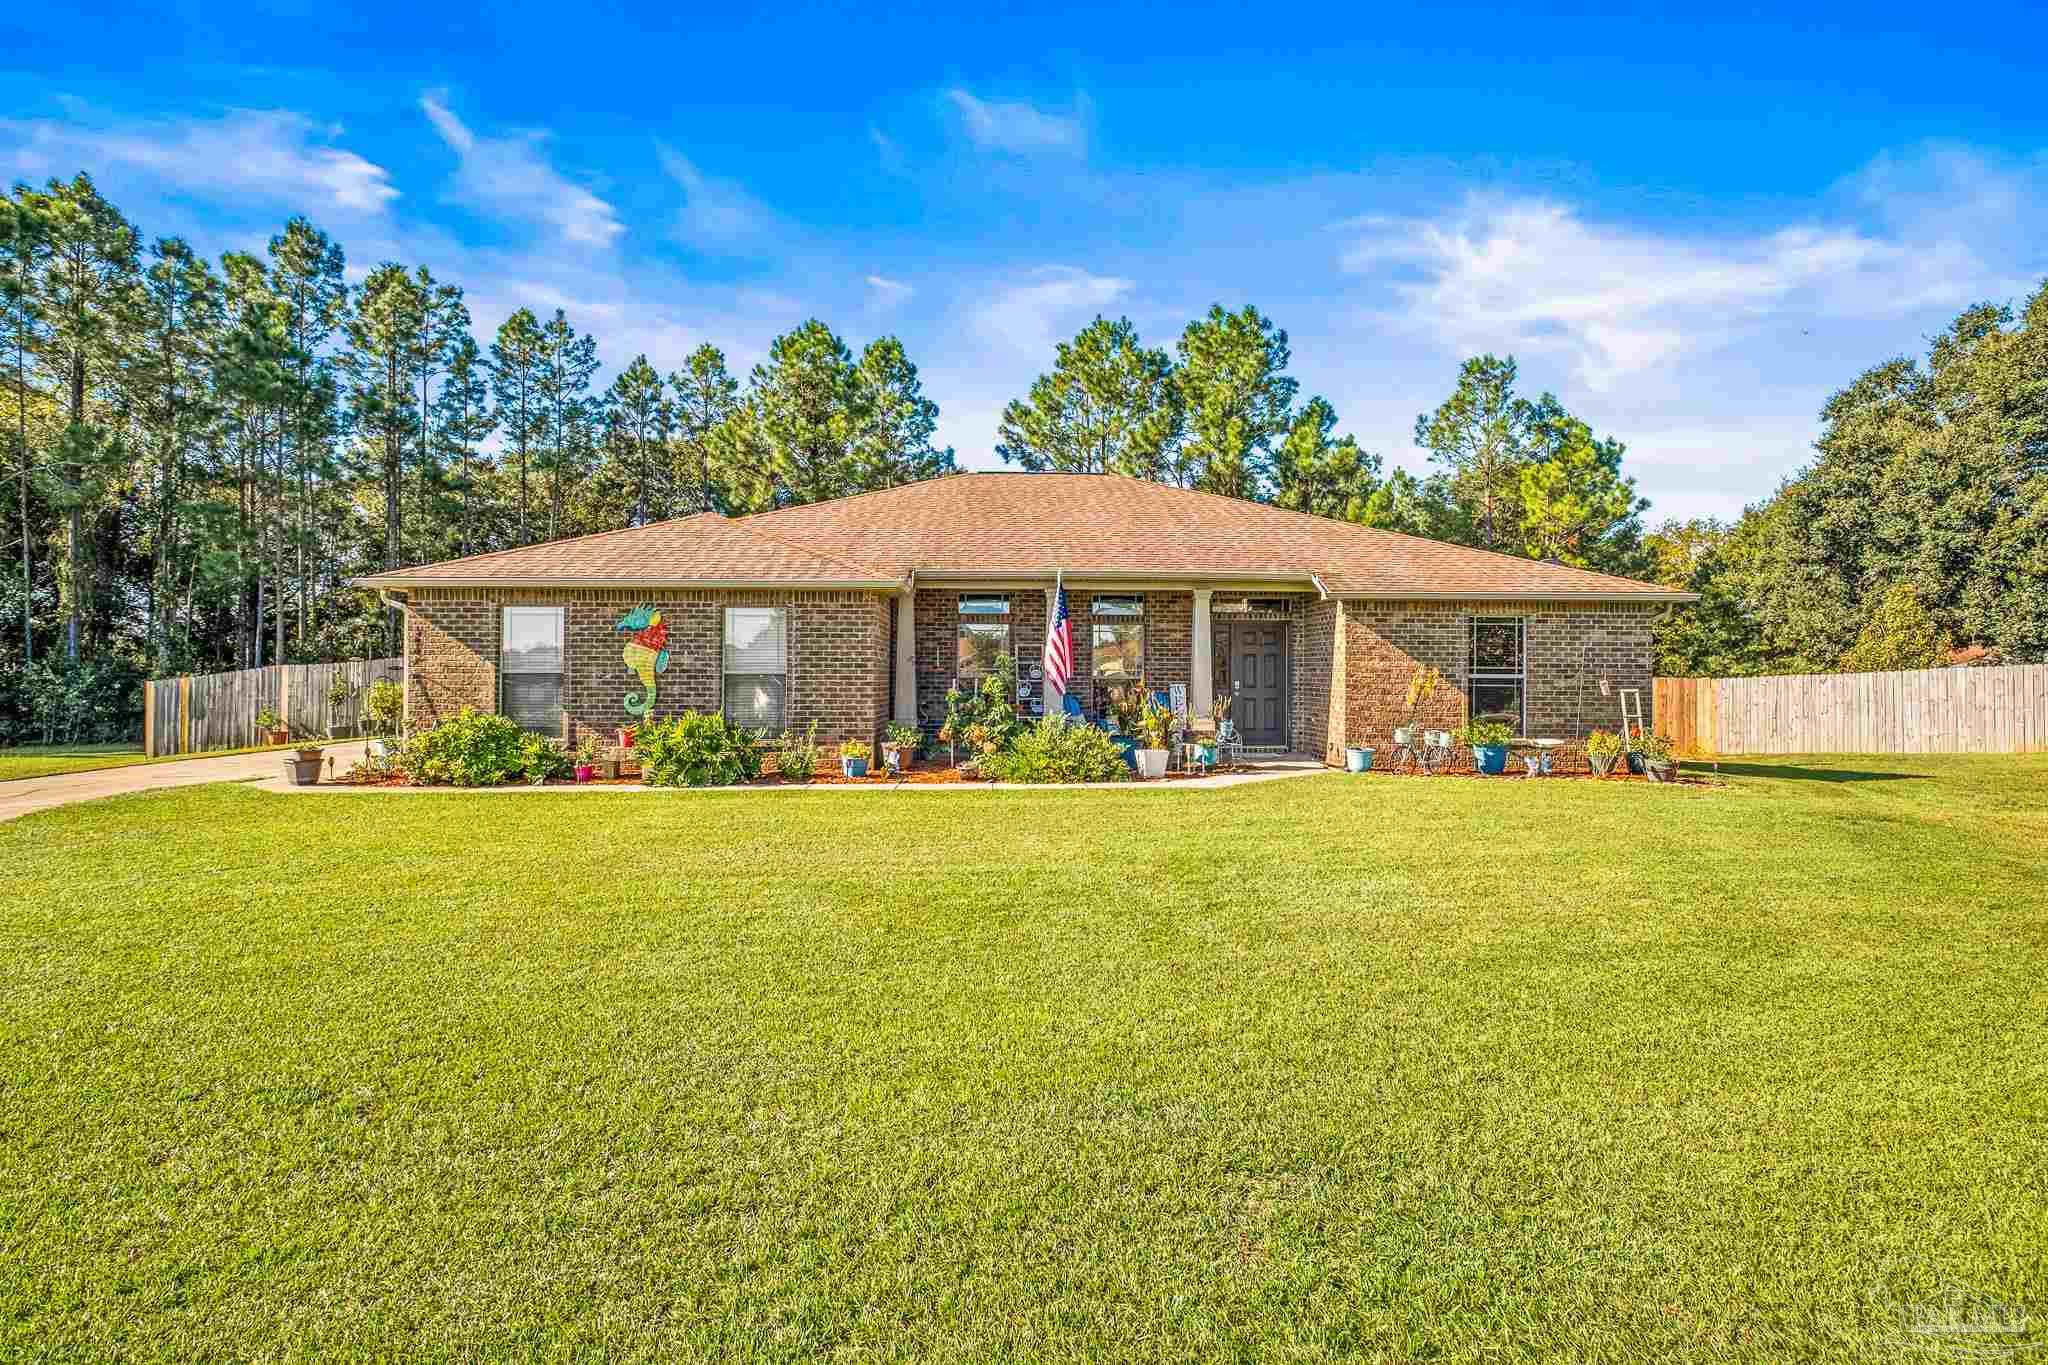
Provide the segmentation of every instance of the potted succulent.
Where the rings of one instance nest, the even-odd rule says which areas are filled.
[[[841,743],[839,747],[839,759],[843,777],[850,778],[866,777],[873,746],[862,740],[854,739]]]
[[[885,728],[885,737],[882,747],[885,769],[892,773],[901,773],[907,769],[910,761],[914,756],[921,734],[917,727],[901,722],[891,721]]]
[[[1135,750],[1134,759],[1137,773],[1142,778],[1160,779],[1165,776],[1170,752],[1169,748],[1175,717],[1171,709],[1148,697],[1142,700],[1138,720],[1138,727],[1146,746]]]
[[[585,731],[581,738],[576,751],[576,763],[574,769],[574,779],[579,784],[592,782],[595,778],[597,765],[602,755],[602,745],[598,735],[593,731]]]
[[[1509,754],[1508,742],[1513,736],[1512,728],[1504,722],[1486,719],[1475,719],[1462,728],[1458,736],[1472,748],[1475,771],[1487,775],[1499,775],[1504,773]]]
[[[1662,783],[1676,781],[1677,765],[1674,746],[1669,737],[1656,733],[1646,733],[1639,738],[1636,751],[1641,757],[1645,776],[1652,782]]]
[[[279,715],[274,709],[266,707],[259,710],[255,718],[256,727],[265,737],[265,742],[271,745],[282,745],[289,742],[290,737],[288,728],[283,724]]]
[[[1596,729],[1587,736],[1586,749],[1589,766],[1596,777],[1606,777],[1611,774],[1624,751],[1624,742],[1618,734]]]
[[[393,740],[403,714],[404,690],[398,683],[385,679],[371,685],[365,693],[364,715],[377,734],[368,743],[368,751],[371,758],[382,763],[392,757]]]

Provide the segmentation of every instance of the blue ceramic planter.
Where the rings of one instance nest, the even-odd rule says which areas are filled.
[[[1345,751],[1345,768],[1348,773],[1361,773],[1370,771],[1375,751],[1371,748],[1347,747]]]
[[[868,765],[868,760],[864,758],[841,758],[841,766],[843,775],[850,778],[864,777],[867,773]]]
[[[1475,771],[1487,775],[1501,775],[1505,770],[1509,755],[1509,749],[1506,745],[1491,746],[1474,746],[1473,752]]]
[[[1119,749],[1128,769],[1135,771],[1136,767],[1135,751],[1138,746],[1136,737],[1118,734],[1111,736]]]

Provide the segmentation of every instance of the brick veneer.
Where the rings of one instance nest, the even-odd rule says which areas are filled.
[[[1618,700],[1599,697],[1598,684],[1604,676],[1617,688],[1639,687],[1647,710],[1651,696],[1651,623],[1657,607],[1625,603],[1348,601],[1342,606],[1343,697],[1332,707],[1326,759],[1340,762],[1343,745],[1366,745],[1390,752],[1393,728],[1407,722],[1406,693],[1413,671],[1428,664],[1441,671],[1445,684],[1416,719],[1431,728],[1454,728],[1467,718],[1470,678],[1470,623],[1474,616],[1522,618],[1525,622],[1527,728],[1532,735],[1569,741],[1556,757],[1569,768],[1584,767],[1583,736],[1593,728],[1618,728]]]
[[[722,631],[726,606],[779,606],[787,611],[786,722],[799,731],[818,720],[820,741],[832,745],[853,738],[875,743],[890,703],[889,649],[890,599],[869,592],[779,591],[628,592],[611,590],[431,589],[414,593],[408,623],[408,723],[415,728],[430,727],[467,706],[485,712],[497,711],[500,608],[511,605],[566,606],[565,739],[573,741],[586,729],[606,735],[634,719],[623,706],[627,693],[642,691],[641,681],[621,661],[624,638],[614,627],[618,616],[642,604],[657,607],[669,629],[670,666],[659,676],[650,717],[663,720],[688,710],[715,711],[722,705]]]

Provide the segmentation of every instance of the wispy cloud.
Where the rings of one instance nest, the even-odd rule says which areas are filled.
[[[308,208],[330,205],[363,214],[378,214],[399,195],[386,169],[337,144],[343,130],[286,110],[231,110],[217,117],[99,121],[81,108],[73,120],[0,120],[0,166],[21,177],[67,176],[81,169],[100,175],[127,170],[175,184],[187,193],[197,191]]]
[[[887,311],[908,299],[916,291],[910,284],[876,273],[870,273],[865,278],[865,283],[869,288],[871,305],[878,311]]]
[[[738,182],[705,174],[685,156],[664,145],[657,150],[664,170],[686,197],[677,219],[677,235],[682,241],[698,247],[736,254],[761,254],[790,238],[791,227],[777,212]]]
[[[983,99],[960,87],[944,90],[944,98],[954,107],[969,138],[981,147],[1015,154],[1078,153],[1086,148],[1085,100],[1076,114],[1056,114],[1023,101],[996,101]]]
[[[1000,285],[973,311],[972,323],[981,341],[1050,362],[1055,341],[1063,340],[1098,311],[1107,308],[1134,288],[1132,280],[1096,275],[1074,266],[1049,265],[1032,269]]]
[[[612,205],[559,172],[546,156],[547,134],[529,130],[491,137],[476,133],[451,110],[444,91],[431,91],[421,97],[420,107],[459,162],[451,192],[454,199],[480,212],[542,225],[567,243],[605,248],[625,231]]]

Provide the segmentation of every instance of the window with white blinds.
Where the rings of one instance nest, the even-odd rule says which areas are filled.
[[[502,611],[500,665],[500,712],[524,728],[552,735],[560,734],[563,727],[562,689],[565,664],[564,609],[556,607],[506,607]]]
[[[786,729],[787,640],[785,609],[777,607],[732,607],[725,610],[723,656],[723,710],[728,722],[751,729],[779,732]]]

